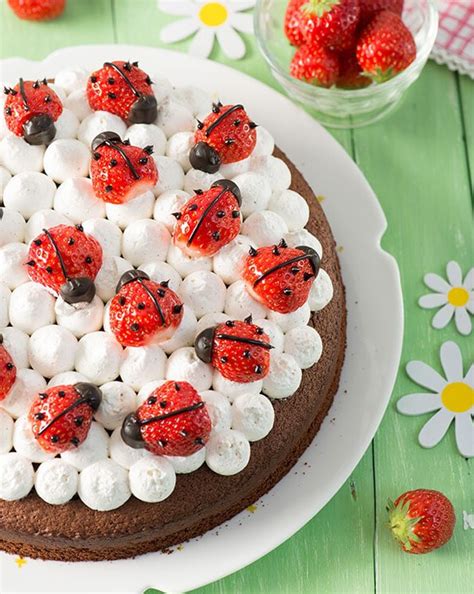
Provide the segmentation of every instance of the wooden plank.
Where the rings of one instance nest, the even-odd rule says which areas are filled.
[[[458,89],[461,103],[464,131],[464,139],[467,158],[470,174],[471,192],[474,193],[474,81],[467,76],[457,75]]]

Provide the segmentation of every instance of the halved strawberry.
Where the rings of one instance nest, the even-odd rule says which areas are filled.
[[[119,135],[113,132],[103,132],[94,138],[92,144],[93,158],[91,162],[91,175],[93,188],[96,196],[109,203],[118,204],[124,203],[153,188],[158,180],[158,173],[155,162],[151,155],[153,151],[153,146],[142,148],[130,145],[128,140],[122,141]]]
[[[106,62],[102,68],[92,73],[87,83],[87,96],[90,107],[94,110],[103,110],[117,115],[129,123],[153,123],[157,116],[157,102],[152,87],[152,81],[147,73],[140,69],[137,62],[113,61],[115,62]]]
[[[46,79],[39,81],[24,81],[21,77],[19,83],[12,88],[5,87],[4,92],[7,96],[4,108],[5,120],[8,128],[12,133],[25,139],[29,144],[36,145],[47,144],[54,138],[56,131],[54,123],[62,113],[63,107],[58,95],[49,87]]]
[[[164,341],[170,338],[182,320],[183,314],[183,304],[177,294],[168,287],[168,280],[157,283],[150,280],[148,275],[140,270],[130,270],[123,274],[117,286],[117,293],[111,301],[109,315],[110,327],[116,338],[123,346],[131,346],[135,347]]]
[[[256,249],[250,248],[249,254],[244,263],[243,276],[247,289],[252,296],[272,310],[281,313],[290,313],[302,306],[307,300],[312,285],[319,271],[320,258],[314,249],[306,246],[300,246],[293,248],[289,248],[283,239],[278,246],[269,246]]]
[[[145,448],[158,456],[189,456],[201,449],[208,441],[212,427],[210,418],[205,404],[195,389],[187,382],[180,382],[168,381],[152,392],[145,402],[140,406],[136,412],[127,416],[123,423],[121,433],[123,440],[130,446],[134,448]]]
[[[0,333],[0,401],[4,400],[8,395],[16,379],[16,367],[9,353],[3,344],[3,337]]]
[[[79,383],[74,385],[62,385],[53,387],[38,394],[32,404],[29,415],[32,431],[38,443],[43,450],[57,454],[77,447],[84,442],[89,432],[94,412],[99,407],[102,395],[100,390],[95,385],[88,383]]]
[[[191,257],[211,256],[215,254],[238,235],[241,225],[240,207],[241,203],[241,195],[238,186],[230,180],[218,180],[212,184],[211,188],[205,192],[200,190],[184,204],[179,212],[173,213],[177,220],[173,238],[175,245]]]
[[[59,225],[48,230],[46,229],[31,242],[26,263],[27,271],[31,280],[39,283],[51,290],[56,295],[60,294],[67,303],[91,302],[95,294],[94,280],[102,265],[102,248],[95,238],[85,233],[81,225],[72,226],[64,225]]]
[[[256,381],[263,378],[268,374],[270,362],[270,349],[273,348],[262,328],[253,324],[251,316],[244,321],[234,321],[230,320],[214,327],[207,328],[198,335],[195,341],[195,347],[196,353],[200,359],[218,369],[223,376],[232,381],[244,383]]]
[[[202,122],[198,121],[198,125],[194,140],[196,144],[191,150],[189,158],[192,166],[197,169],[211,173],[217,172],[221,164],[237,162],[246,158],[251,154],[256,144],[256,124],[250,118],[241,104],[224,106],[219,102],[213,105],[213,110]]]

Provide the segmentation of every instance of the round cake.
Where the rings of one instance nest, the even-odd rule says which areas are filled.
[[[254,503],[290,470],[319,430],[337,392],[346,344],[345,296],[334,239],[320,203],[296,167],[274,143],[270,132],[255,124],[242,104],[222,105],[194,87],[174,88],[169,82],[142,71],[137,64],[116,61],[90,73],[77,69],[58,73],[54,81],[21,81],[6,89],[0,148],[3,205],[0,215],[0,549],[22,556],[67,561],[120,559],[165,549],[205,533]]]

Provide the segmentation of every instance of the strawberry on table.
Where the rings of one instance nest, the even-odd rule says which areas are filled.
[[[365,75],[380,83],[388,80],[404,70],[416,59],[416,44],[410,31],[398,15],[390,11],[382,11],[376,15],[362,31],[357,44],[356,54],[358,62]]]
[[[314,249],[307,246],[300,246],[293,248],[289,248],[283,239],[279,245],[262,247],[258,249],[250,248],[249,254],[244,263],[243,276],[247,289],[252,296],[270,309],[280,313],[290,313],[302,306],[307,301],[311,287],[319,271],[320,258]]]
[[[91,175],[93,188],[96,196],[109,203],[118,204],[124,203],[153,188],[158,180],[158,173],[155,162],[151,156],[153,152],[153,146],[142,148],[130,145],[128,140],[122,141],[119,135],[113,132],[103,132],[94,138],[92,145],[93,157],[91,161]]]
[[[116,338],[123,346],[131,346],[135,347],[164,341],[170,338],[181,322],[183,315],[183,303],[176,293],[168,287],[168,281],[163,281],[159,283],[152,281],[146,273],[140,270],[130,270],[123,274],[117,286],[117,293],[111,301],[109,315],[110,327]]]
[[[88,435],[94,413],[99,407],[102,395],[100,390],[91,383],[79,383],[74,385],[63,385],[52,387],[37,395],[30,408],[29,417],[33,434],[41,448],[47,452],[60,453],[77,447],[83,443]]]
[[[90,107],[94,110],[107,111],[116,115],[131,124],[138,123],[153,123],[157,116],[157,102],[152,87],[152,81],[147,73],[140,69],[137,62],[114,61],[104,63],[102,68],[92,73],[87,83],[87,96]]]
[[[223,105],[220,102],[213,104],[213,110],[201,123],[199,120],[194,139],[196,143],[190,151],[190,163],[195,168],[210,173],[217,172],[221,164],[238,162],[250,156],[256,144],[256,124],[250,119],[242,105]]]
[[[195,347],[196,353],[200,359],[216,368],[225,378],[235,382],[247,383],[262,379],[268,374],[270,362],[270,350],[273,348],[262,328],[253,324],[251,316],[244,321],[234,321],[230,320],[214,327],[207,328],[198,335],[195,341]]]
[[[58,95],[49,87],[46,79],[39,81],[24,81],[21,77],[18,83],[13,88],[5,87],[4,92],[7,96],[4,107],[4,114],[7,127],[12,133],[25,139],[29,144],[36,145],[47,144],[54,138],[56,131],[54,123],[62,113],[63,107]]]
[[[0,401],[4,400],[8,395],[16,379],[16,367],[9,353],[3,344],[3,337],[0,333]]]
[[[294,77],[298,79],[314,85],[329,88],[335,84],[339,75],[339,61],[335,52],[313,42],[303,45],[297,49],[292,59],[290,66],[290,74]]]
[[[66,0],[8,0],[8,4],[19,18],[26,20],[40,21],[53,19],[61,15],[65,8]]]
[[[359,0],[307,0],[302,9],[302,19],[301,30],[306,43],[315,43],[332,49],[341,50],[347,49],[354,45],[357,26],[359,21],[360,11]]]
[[[154,390],[143,404],[133,413],[127,416],[123,423],[121,433],[123,440],[130,446],[134,448],[145,448],[156,455],[179,456],[189,456],[201,449],[208,441],[211,430],[211,421],[205,404],[195,389],[187,382],[168,381],[161,386]]]
[[[95,295],[94,281],[102,265],[102,248],[95,238],[85,233],[81,225],[72,226],[64,225],[59,225],[48,230],[44,229],[30,244],[27,260],[25,264],[29,276],[32,281],[39,283],[51,290],[56,295],[60,294],[63,299],[70,304],[84,302],[91,302]]]
[[[306,4],[307,0],[289,0],[285,13],[284,22],[284,33],[292,46],[299,46],[303,44],[304,40],[301,28],[301,8]]]
[[[419,489],[402,493],[395,502],[389,501],[387,508],[389,515],[389,524],[394,538],[398,541],[405,552],[416,554],[428,553],[442,546],[449,541],[452,536],[456,520],[454,509],[448,498],[439,491],[424,489]]]
[[[218,180],[212,184],[211,188],[204,192],[200,190],[184,204],[179,212],[173,213],[177,220],[173,238],[175,245],[191,257],[213,256],[225,245],[234,239],[240,231],[241,223],[240,207],[241,203],[241,195],[238,186],[230,180]]]
[[[403,11],[404,0],[359,0],[360,6],[360,22],[364,24],[368,23],[375,14],[382,11],[388,10],[401,16]]]

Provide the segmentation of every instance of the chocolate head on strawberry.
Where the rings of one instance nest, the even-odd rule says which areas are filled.
[[[91,175],[93,188],[96,196],[109,203],[118,204],[126,202],[147,191],[152,189],[158,180],[158,173],[155,162],[151,156],[153,152],[153,146],[142,148],[130,145],[128,140],[122,141],[119,135],[113,132],[107,131],[96,136],[91,145],[93,156],[91,163]]]
[[[102,248],[95,238],[85,233],[81,225],[72,226],[64,225],[59,225],[48,230],[46,229],[31,242],[26,263],[27,271],[31,280],[41,284],[50,290],[54,295],[61,295],[64,301],[71,304],[86,302],[91,302],[95,295],[95,288],[94,281],[102,265]]]
[[[8,395],[16,379],[16,367],[10,354],[3,344],[3,335],[0,333],[0,401],[4,400]]]
[[[189,158],[192,166],[197,169],[210,173],[217,172],[221,164],[237,162],[250,156],[256,144],[256,124],[250,119],[242,105],[223,105],[220,102],[213,104],[213,110],[203,121],[199,121],[195,135],[195,144],[191,150]]]
[[[87,96],[90,107],[94,110],[107,111],[116,115],[131,124],[142,123],[152,124],[157,118],[157,102],[152,87],[152,81],[147,73],[140,69],[137,62],[114,61],[105,63],[101,69],[93,72],[89,78],[87,86]]]
[[[56,133],[55,122],[61,114],[63,109],[61,101],[55,92],[49,87],[46,79],[39,81],[24,81],[21,77],[19,83],[12,88],[5,87],[4,92],[7,96],[4,107],[4,115],[8,129],[17,136],[22,137],[30,144],[35,145],[47,144],[53,139]]]
[[[268,374],[270,362],[270,350],[273,348],[262,328],[253,324],[251,316],[244,321],[234,321],[230,320],[214,327],[207,328],[198,335],[195,341],[195,349],[198,356],[202,361],[212,364],[225,378],[235,382],[246,383],[262,379]]]
[[[135,347],[164,341],[170,338],[181,322],[183,315],[183,303],[176,293],[168,287],[168,281],[163,281],[159,283],[152,281],[146,273],[140,270],[130,270],[123,274],[117,286],[116,293],[110,304],[109,317],[110,327],[116,338],[123,346],[131,346]]]
[[[240,231],[241,223],[240,207],[241,203],[241,195],[238,186],[230,180],[218,180],[212,184],[211,188],[204,192],[200,190],[184,204],[179,212],[173,213],[177,220],[173,238],[175,245],[191,257],[213,256],[225,245],[234,239]]]
[[[319,271],[320,259],[316,251],[308,246],[288,247],[284,239],[278,245],[262,247],[258,249],[250,248],[249,254],[245,261],[242,275],[249,293],[256,299],[272,310],[281,313],[291,313],[306,303],[312,285]]]
[[[83,443],[88,435],[94,413],[100,405],[102,396],[101,391],[95,385],[88,383],[78,383],[74,385],[62,385],[53,387],[36,395],[29,412],[29,419],[33,433],[38,443],[43,450],[57,454],[77,447]]]
[[[145,448],[156,455],[179,456],[189,456],[201,449],[208,441],[212,427],[210,418],[204,402],[194,388],[187,382],[168,381],[152,392],[145,402],[133,413],[127,416],[123,423],[121,433],[123,439],[131,448]]]

